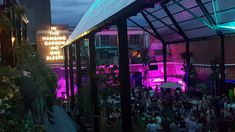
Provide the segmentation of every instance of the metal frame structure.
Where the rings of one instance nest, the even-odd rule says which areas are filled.
[[[69,80],[68,67],[68,51],[67,47],[64,47],[64,61],[65,75],[65,79],[66,85],[65,83],[66,87],[66,94],[68,98],[69,96]]]
[[[190,46],[190,42],[194,41],[211,39],[209,38],[214,37],[219,37],[221,41],[220,47],[221,57],[220,55],[221,62],[220,66],[221,78],[221,87],[220,91],[224,92],[225,71],[224,56],[224,39],[226,35],[234,32],[224,32],[218,28],[218,24],[223,24],[235,21],[235,20],[224,21],[219,23],[216,17],[214,21],[213,15],[217,16],[218,12],[220,14],[235,10],[235,2],[233,7],[228,8],[219,10],[214,9],[214,12],[208,10],[208,5],[212,3],[214,8],[214,1],[204,0],[203,2],[200,0],[192,0],[184,2],[187,0],[138,0],[130,5],[115,13],[115,14],[89,29],[85,32],[71,39],[67,45],[73,43],[71,42],[79,41],[85,38],[89,38],[91,47],[90,52],[90,74],[92,93],[92,100],[94,120],[94,131],[99,131],[98,123],[98,109],[97,102],[94,100],[97,99],[97,90],[96,83],[93,78],[92,73],[94,73],[95,67],[95,57],[94,38],[92,39],[95,33],[111,25],[117,25],[118,32],[119,50],[119,61],[120,71],[119,75],[120,79],[121,99],[122,117],[122,123],[123,131],[128,131],[128,132],[132,130],[131,120],[131,116],[129,112],[130,108],[130,85],[128,64],[128,54],[126,54],[128,51],[128,43],[126,35],[127,33],[127,26],[126,21],[128,20],[136,26],[140,28],[161,41],[163,45],[164,69],[164,81],[167,81],[166,72],[166,51],[167,45],[172,44],[181,43],[185,43],[185,47],[187,56],[186,60],[187,62],[187,74],[188,86],[190,86]],[[142,19],[146,22],[148,26],[144,26],[135,21],[131,16],[134,16],[141,11]],[[199,31],[203,30],[207,31],[205,35],[193,37],[191,31]],[[177,16],[182,14],[188,14],[192,16],[187,19],[177,20]],[[194,27],[184,27],[184,23],[190,23],[194,23]],[[79,59],[77,59],[77,66],[79,70]],[[176,39],[171,37],[171,35],[176,35],[177,35]],[[187,2],[190,3],[191,2],[195,5],[187,5]],[[175,5],[176,10],[170,8]],[[161,31],[171,31],[167,33]],[[198,12],[194,12],[195,9]],[[79,55],[77,52],[77,58]],[[156,23],[159,22],[159,25]]]
[[[71,101],[71,109],[73,112],[75,99],[74,95],[75,97],[74,90],[74,77],[73,62],[73,48],[71,44],[68,48],[69,48],[69,68],[70,82],[70,87]]]

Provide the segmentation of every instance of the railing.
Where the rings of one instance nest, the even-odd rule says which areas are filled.
[[[204,80],[207,79],[212,72],[211,69],[211,65],[207,64],[193,64],[193,66],[195,66],[197,74],[198,75],[200,79]],[[226,79],[229,79],[234,80],[235,78],[235,74],[234,76],[235,70],[235,64],[225,64],[225,71]],[[218,65],[217,65],[218,67],[220,66]]]

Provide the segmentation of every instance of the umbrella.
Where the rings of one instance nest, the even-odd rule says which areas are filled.
[[[160,87],[161,88],[181,88],[182,85],[174,82],[166,82],[168,83],[161,84]]]

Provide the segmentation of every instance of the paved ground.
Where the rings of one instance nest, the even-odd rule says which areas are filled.
[[[53,121],[56,123],[54,124],[49,123],[47,128],[47,132],[77,132],[76,125],[72,120],[67,114],[62,107],[56,105],[52,107],[54,107],[54,110],[52,114],[54,116]]]

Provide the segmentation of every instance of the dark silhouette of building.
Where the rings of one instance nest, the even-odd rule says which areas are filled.
[[[25,9],[25,12],[30,22],[28,25],[28,32],[29,40],[32,44],[36,44],[36,35],[38,27],[42,26],[43,25],[50,25],[51,23],[51,7],[50,0],[19,0],[21,4]]]

